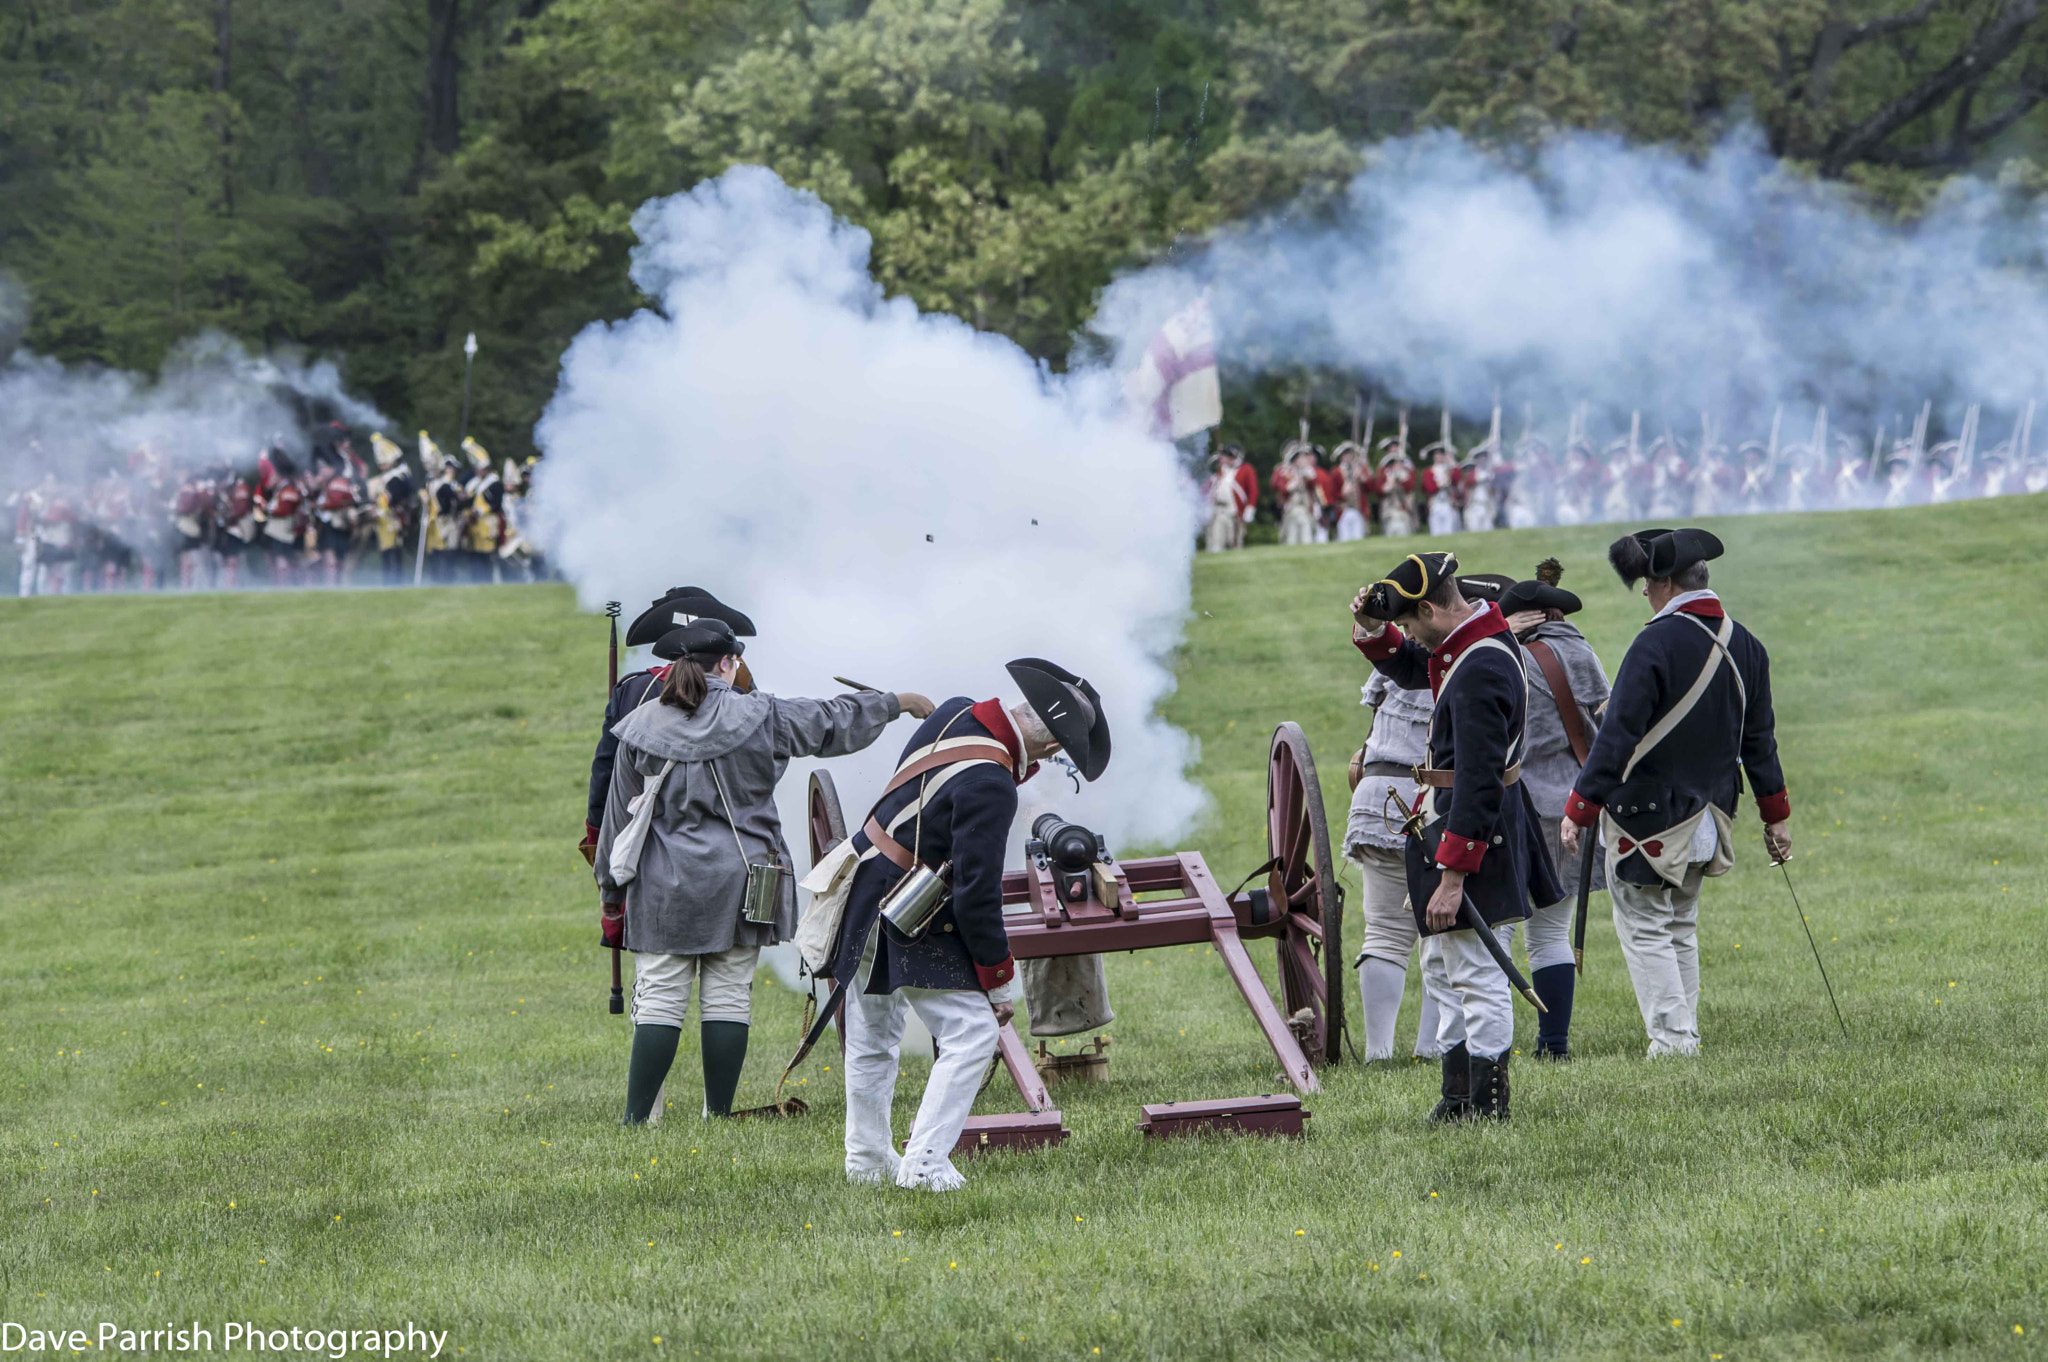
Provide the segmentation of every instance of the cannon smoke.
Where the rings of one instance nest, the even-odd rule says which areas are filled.
[[[1115,844],[1169,841],[1185,831],[1203,804],[1186,775],[1193,743],[1153,712],[1175,685],[1169,663],[1188,604],[1192,529],[1177,452],[1127,421],[1108,373],[1051,374],[1008,340],[884,296],[868,270],[870,236],[760,167],[742,167],[638,210],[631,277],[656,307],[582,332],[564,356],[558,388],[535,431],[543,456],[530,509],[535,534],[590,608],[615,597],[636,609],[671,585],[698,584],[746,608],[762,630],[748,657],[766,689],[788,695],[837,694],[833,674],[940,698],[1015,693],[1001,664],[1017,655],[1045,656],[1090,678],[1105,697],[1116,746],[1107,775],[1079,795],[1053,770],[1024,787],[1027,815],[1041,800],[1103,829]],[[834,766],[853,819],[877,793],[910,729],[901,723],[868,753]],[[798,844],[803,781],[785,782],[785,818]]]

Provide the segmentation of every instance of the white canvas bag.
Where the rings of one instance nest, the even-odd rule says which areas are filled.
[[[614,841],[608,867],[614,882],[622,888],[637,878],[638,868],[656,804],[667,778],[676,763],[673,759],[666,761],[660,770],[628,804],[630,820]]]

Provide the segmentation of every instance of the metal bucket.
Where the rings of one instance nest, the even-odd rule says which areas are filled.
[[[777,864],[749,863],[743,899],[743,917],[749,923],[757,925],[771,925],[775,922],[781,899],[782,880],[786,872]]]
[[[918,861],[884,898],[879,912],[883,931],[898,945],[909,945],[921,938],[951,896],[947,878],[951,863],[943,864],[935,870]]]

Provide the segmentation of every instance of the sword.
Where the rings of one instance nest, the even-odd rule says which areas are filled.
[[[1461,894],[1457,921],[1460,926],[1475,933],[1513,987],[1540,1013],[1547,1013],[1547,1008],[1515,965],[1495,934],[1481,916],[1468,893]],[[1420,845],[1422,819],[1418,811],[1410,813],[1400,826],[1400,831]],[[1398,793],[1391,785],[1382,806],[1382,821],[1392,822],[1385,817],[1388,802],[1399,803]]]
[[[1789,857],[1784,860],[1775,860],[1771,863],[1779,868],[1784,877],[1788,890],[1800,919],[1841,1031],[1845,1042],[1849,1036],[1814,938],[1789,877],[1789,871],[1786,867]]]
[[[1573,930],[1573,950],[1576,972],[1582,975],[1585,938],[1587,928],[1590,887],[1598,837],[1594,829],[1583,829],[1582,834],[1584,844],[1580,853],[1579,880]]]

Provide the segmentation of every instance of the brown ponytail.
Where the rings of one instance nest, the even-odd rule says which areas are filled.
[[[714,671],[723,659],[719,656],[688,654],[677,659],[671,666],[659,697],[661,703],[674,706],[693,713],[703,702],[708,692],[706,677],[708,671]]]

